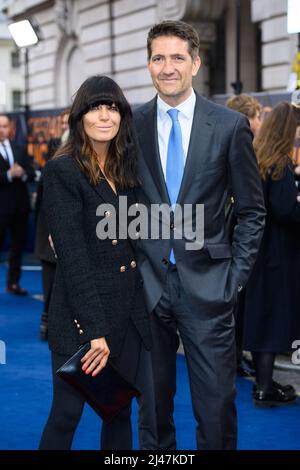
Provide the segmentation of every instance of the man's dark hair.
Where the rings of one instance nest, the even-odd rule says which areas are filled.
[[[148,61],[150,60],[152,52],[152,41],[157,38],[163,36],[174,36],[180,38],[188,43],[188,47],[189,53],[194,61],[197,56],[198,56],[199,52],[200,43],[199,36],[197,32],[194,27],[184,22],[180,21],[175,21],[167,20],[153,26],[150,30],[148,34],[147,41]]]

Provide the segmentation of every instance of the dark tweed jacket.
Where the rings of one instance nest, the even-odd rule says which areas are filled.
[[[64,156],[47,163],[44,175],[44,196],[45,210],[48,226],[53,239],[57,255],[57,268],[55,282],[49,312],[49,346],[51,350],[61,354],[73,354],[81,344],[100,337],[106,337],[111,353],[111,357],[117,356],[120,352],[130,317],[136,326],[147,349],[151,348],[151,338],[149,318],[144,305],[142,281],[136,263],[133,241],[118,238],[119,225],[117,216],[117,236],[113,239],[100,240],[96,234],[96,226],[103,217],[112,217],[115,208],[118,216],[119,198],[114,193],[106,181],[102,180],[97,187],[92,187],[71,156]],[[135,202],[134,191],[117,193],[128,198],[128,207]],[[104,216],[96,216],[96,209],[101,204],[110,204]]]

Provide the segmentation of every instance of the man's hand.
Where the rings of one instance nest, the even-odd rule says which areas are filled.
[[[91,348],[88,352],[82,359],[81,361],[83,365],[82,370],[88,374],[92,372],[92,376],[97,376],[106,365],[110,352],[108,346],[104,337],[97,339],[91,341]]]
[[[12,178],[22,178],[25,173],[24,169],[19,165],[16,163],[14,163],[11,168],[10,167],[9,173]]]
[[[57,257],[57,256],[54,245],[51,235],[49,233],[48,239],[49,243],[55,257],[56,259]]]

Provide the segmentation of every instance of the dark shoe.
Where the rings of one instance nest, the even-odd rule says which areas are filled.
[[[253,402],[256,407],[266,408],[280,406],[285,406],[295,404],[297,403],[297,398],[289,395],[282,390],[277,388],[273,387],[270,392],[266,392],[259,390],[253,391]]]
[[[275,381],[272,381],[272,385],[274,388],[282,391],[288,395],[292,397],[297,397],[295,388],[291,385],[290,384],[284,385],[281,384]],[[253,386],[253,395],[257,390],[257,385],[256,382]]]
[[[48,339],[48,315],[47,313],[43,313],[41,317],[40,330],[40,338],[45,341]]]
[[[28,291],[27,291],[19,286],[18,284],[11,284],[7,286],[6,291],[7,292],[16,295],[20,296],[24,296],[28,295]]]
[[[289,384],[283,385],[275,381],[273,381],[273,387],[280,389],[284,392],[295,397],[296,397],[296,392],[295,388],[291,385]]]

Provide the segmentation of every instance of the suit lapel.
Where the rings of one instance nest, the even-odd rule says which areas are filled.
[[[115,208],[116,214],[117,225],[121,234],[127,234],[128,228],[128,224],[130,221],[130,217],[128,217],[128,211],[126,217],[119,217],[119,196],[127,197],[126,204],[127,202],[127,212],[131,204],[133,204],[137,201],[136,196],[134,191],[122,190],[118,190],[118,194],[116,195],[109,185],[109,183],[105,179],[100,181],[100,182],[97,186],[93,188],[97,194],[105,203],[111,204]],[[127,238],[133,249],[135,249],[135,246],[133,240],[132,241],[129,236]],[[119,223],[125,222],[120,227]]]
[[[150,172],[163,202],[170,204],[169,198],[166,186],[160,158],[158,142],[157,127],[157,110],[156,97],[148,105],[148,107],[142,111],[143,115],[143,122],[139,123],[140,127],[139,139],[142,150],[143,157]]]
[[[105,179],[101,179],[101,180],[97,186],[93,186],[93,188],[96,192],[101,198],[104,202],[111,204],[117,209],[118,209],[118,196],[117,196],[109,185],[109,184]]]
[[[211,114],[212,111],[207,101],[196,93],[196,101],[192,127],[186,162],[182,181],[178,197],[178,203],[182,203],[185,196],[191,185],[198,167],[202,165],[207,155],[203,155],[201,149],[206,147],[206,142],[210,140],[215,124],[215,120]]]
[[[4,162],[8,170],[10,167],[10,163],[7,159],[6,156],[1,153],[0,152],[0,157]],[[15,148],[11,141],[10,144],[12,152],[14,164],[16,162],[15,153]]]
[[[10,166],[7,160],[2,154],[3,153],[0,153],[0,157],[1,165],[8,169],[10,168]]]

